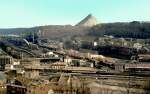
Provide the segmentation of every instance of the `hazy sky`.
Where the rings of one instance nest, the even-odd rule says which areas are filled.
[[[81,20],[90,13],[91,13],[97,18],[100,23],[107,22],[114,22],[131,21],[135,20],[140,21],[150,21],[150,0],[0,0],[0,28],[15,27],[28,27],[40,25],[45,25],[54,24],[52,25],[59,24],[70,24],[74,25],[75,24]]]

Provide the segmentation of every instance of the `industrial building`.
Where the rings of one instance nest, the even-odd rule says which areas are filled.
[[[9,56],[0,56],[0,70],[4,70],[5,68],[6,63],[7,64],[11,64],[13,62],[13,58]]]

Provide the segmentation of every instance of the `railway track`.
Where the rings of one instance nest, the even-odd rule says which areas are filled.
[[[150,79],[150,77],[144,77],[132,76],[118,75],[112,75],[108,74],[110,75],[98,74],[92,74],[78,73],[64,73],[63,72],[64,76],[69,76],[70,75],[80,77],[88,78],[101,79],[105,79],[120,80],[132,80],[145,81],[149,79]],[[62,73],[47,73],[47,75],[46,74],[45,72],[45,76],[60,76]]]

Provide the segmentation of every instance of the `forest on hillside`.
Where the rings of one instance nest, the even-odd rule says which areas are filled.
[[[14,28],[4,29],[0,29],[0,34],[21,34],[19,35],[26,34],[32,34],[32,32],[39,33],[39,29],[41,32],[41,36],[45,38],[56,39],[61,39],[66,37],[79,36],[83,35],[86,36],[91,36],[100,37],[105,35],[117,37],[132,38],[142,39],[146,39],[150,38],[150,23],[148,22],[142,22],[135,21],[131,22],[125,22],[107,23],[103,23],[96,25],[92,27],[75,26],[65,25],[54,25],[40,26],[29,28]]]
[[[108,35],[110,36],[119,37],[132,38],[145,39],[150,38],[150,23],[146,22],[142,22],[134,21],[133,22],[127,23],[120,22],[114,23],[110,23],[100,24],[95,26],[91,28],[89,35],[100,36]]]

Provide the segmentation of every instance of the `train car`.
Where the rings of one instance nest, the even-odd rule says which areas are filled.
[[[150,69],[150,64],[148,63],[130,63],[128,64],[115,64],[115,70],[119,72],[129,72],[131,73],[136,72],[134,73],[138,72],[141,72],[142,73],[146,71],[148,71],[149,73]]]

